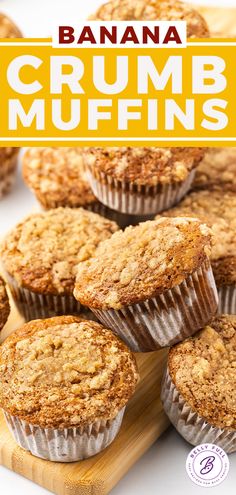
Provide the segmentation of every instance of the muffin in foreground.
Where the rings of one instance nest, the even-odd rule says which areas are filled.
[[[204,148],[171,148],[143,147],[139,148],[123,147],[100,148],[85,148],[83,156],[89,182],[94,193],[101,203],[119,212],[131,215],[152,215],[169,208],[181,200],[190,188],[194,177],[196,167],[205,154]]]
[[[119,430],[127,402],[134,392],[138,378],[138,373],[134,357],[125,345],[108,330],[97,323],[70,316],[64,316],[43,320],[36,320],[25,325],[7,338],[0,348],[0,405],[4,412],[7,423],[17,443],[37,457],[60,462],[71,462],[89,457],[96,454],[105,448],[113,441]]]
[[[118,228],[116,224],[96,214],[83,209],[58,208],[44,212],[30,215],[13,229],[7,236],[2,247],[2,260],[9,287],[18,308],[27,321],[37,318],[44,318],[50,316],[68,314],[78,314],[80,306],[73,296],[74,284],[78,263],[87,259],[92,256],[99,243],[112,235]]]
[[[96,252],[94,257],[78,265],[78,271],[74,293],[77,300],[91,309],[102,323],[110,328],[124,340],[133,351],[141,352],[152,351],[178,342],[191,335],[208,322],[215,313],[218,305],[217,291],[209,259],[211,240],[211,233],[207,226],[194,219],[188,218],[162,218],[155,221],[148,221],[116,233],[108,240],[101,243]]]
[[[10,308],[9,299],[7,294],[6,287],[4,280],[0,276],[0,331],[1,331],[7,321],[8,317],[10,313]]]
[[[217,187],[206,190],[201,190],[195,191],[190,194],[177,206],[163,213],[166,216],[176,217],[177,216],[194,216],[205,222],[211,227],[213,235],[213,245],[210,257],[214,275],[219,295],[219,306],[218,313],[236,314],[236,196],[235,192],[230,191],[226,186],[219,188]]]
[[[16,175],[19,148],[12,148],[10,147],[6,148],[2,147],[4,148],[0,148],[0,198],[2,197],[10,191],[14,183]]]
[[[178,0],[164,0],[160,1],[156,0],[121,0],[111,0],[100,7],[95,14],[90,17],[91,19],[107,21],[112,20],[145,20],[149,21],[158,20],[184,20],[187,24],[187,37],[209,37],[209,30],[205,19],[195,10],[188,5]]]
[[[197,168],[195,177],[192,186],[193,189],[208,189],[213,187],[219,189],[230,190],[236,193],[236,147],[230,148],[210,148],[207,152],[204,158]]]
[[[236,375],[236,316],[230,315],[223,315],[214,319],[202,330],[192,337],[172,348],[169,353],[167,369],[163,381],[161,394],[164,408],[170,420],[182,436],[189,442],[194,445],[205,443],[213,443],[224,449],[228,453],[236,451],[236,391],[235,387]]]

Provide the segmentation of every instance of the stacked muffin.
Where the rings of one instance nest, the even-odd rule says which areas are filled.
[[[222,157],[210,149],[206,156],[203,148],[113,148],[84,148],[82,157],[79,148],[53,148],[29,149],[24,156],[23,172],[25,181],[34,192],[44,210],[25,219],[8,234],[2,247],[2,259],[8,283],[18,307],[28,322],[8,338],[0,348],[0,403],[9,426],[18,444],[36,456],[55,461],[69,462],[94,455],[111,443],[119,431],[125,407],[136,387],[138,374],[132,351],[153,351],[171,345],[166,373],[163,381],[162,396],[165,410],[178,431],[191,443],[215,441],[229,452],[236,450],[235,387],[235,362],[236,322],[234,316],[225,315],[214,318],[218,305],[217,282],[221,303],[220,310],[235,311],[223,303],[223,298],[233,300],[227,289],[235,286],[235,208],[234,163],[224,169],[221,181],[211,169],[211,159],[221,167]],[[186,19],[189,37],[209,36],[206,23],[199,14],[180,2],[151,0],[123,1],[112,0],[98,10],[94,18],[104,20],[121,19]],[[111,215],[123,215],[124,224],[136,223],[142,216],[143,223],[120,230],[117,224],[91,211],[102,206]],[[93,312],[103,325],[80,316],[81,306]],[[5,289],[2,283],[0,303],[5,304],[5,320],[8,312]]]

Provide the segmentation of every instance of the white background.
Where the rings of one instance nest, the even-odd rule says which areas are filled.
[[[171,427],[136,464],[112,491],[112,495],[153,495],[157,493],[161,495],[165,493],[179,495],[206,495],[207,489],[196,486],[189,480],[185,471],[186,458],[191,448]],[[101,2],[96,0],[0,0],[0,11],[7,13],[14,19],[21,28],[25,36],[34,37],[50,36],[52,23],[63,23],[69,12],[75,22],[77,15],[80,21],[94,11]],[[25,187],[22,182],[19,171],[17,182],[11,194],[2,200],[0,204],[0,237],[35,206],[36,202],[31,194]],[[49,492],[8,470],[0,466],[0,491],[2,495],[47,495]],[[230,456],[230,472],[223,484],[210,489],[209,495],[221,495],[224,491],[228,495],[235,495],[236,467],[236,453]],[[236,0],[200,0],[196,3],[215,6],[236,6]]]

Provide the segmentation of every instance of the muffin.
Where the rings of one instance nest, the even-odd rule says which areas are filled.
[[[0,38],[21,38],[22,36],[22,34],[18,27],[17,27],[11,19],[4,14],[0,13]]]
[[[116,233],[108,240],[101,243],[93,257],[79,264],[74,294],[77,300],[91,309],[99,320],[121,337],[133,351],[141,352],[152,351],[180,341],[192,334],[204,325],[217,310],[218,298],[209,258],[211,239],[210,229],[195,219],[187,218],[162,218],[155,221],[148,221]]]
[[[10,313],[10,306],[8,297],[4,280],[0,276],[0,331],[1,331],[7,321],[8,317]]]
[[[9,147],[5,148],[3,146],[0,150],[0,198],[2,197],[10,191],[14,182],[16,176],[17,164],[19,148],[13,148]]]
[[[17,443],[24,449],[28,450],[35,456],[57,462],[71,462],[93,456],[105,448],[113,441],[119,430],[127,402],[134,392],[138,377],[135,360],[128,348],[108,330],[97,323],[70,316],[62,316],[49,319],[30,322],[8,337],[0,348],[0,405],[4,412],[7,423]]]
[[[236,194],[222,186],[221,189],[213,188],[210,190],[200,190],[193,192],[186,197],[179,205],[164,213],[164,215],[173,217],[180,216],[193,215],[209,224],[212,229],[213,235],[213,245],[210,258],[219,294],[219,313],[236,314]]]
[[[177,0],[164,0],[160,1],[156,0],[121,0],[111,0],[100,7],[94,15],[89,18],[92,19],[105,21],[116,20],[126,20],[147,21],[162,20],[175,21],[184,20],[187,24],[187,37],[209,37],[209,30],[206,22],[202,16],[188,5]]]
[[[236,392],[235,385],[236,371],[235,367],[236,357],[236,316],[228,315],[223,315],[214,319],[204,329],[185,341],[173,347],[169,352],[167,368],[163,381],[161,395],[165,412],[179,433],[189,442],[194,445],[212,443],[222,448],[228,453],[236,451]]]
[[[227,189],[236,192],[236,148],[210,148],[207,152],[202,161],[197,168],[195,177],[192,186],[193,189],[208,189],[212,187],[220,189]]]
[[[28,320],[66,314],[76,314],[80,310],[80,306],[73,296],[73,290],[78,263],[91,257],[99,243],[112,235],[118,228],[116,224],[96,214],[83,209],[59,208],[40,213],[32,214],[15,227],[7,236],[2,247],[2,259],[5,272],[12,295],[21,314]]]
[[[110,208],[129,215],[153,215],[172,206],[183,198],[190,188],[194,177],[196,167],[205,154],[204,148],[159,148],[155,147],[147,148],[116,147],[100,148],[96,147],[84,149],[84,162],[87,169],[88,180],[96,197],[104,204]]]

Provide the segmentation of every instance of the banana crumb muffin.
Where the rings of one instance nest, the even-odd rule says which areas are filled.
[[[0,331],[1,331],[5,324],[7,320],[10,313],[10,308],[9,299],[7,294],[6,287],[4,280],[0,276]]]
[[[205,148],[190,148],[124,147],[113,147],[101,148],[84,148],[84,162],[87,169],[88,177],[94,193],[100,201],[109,207],[120,212],[133,215],[151,215],[171,206],[179,201],[186,194],[190,187],[195,173],[195,169],[204,156]]]
[[[188,5],[177,0],[164,0],[160,1],[156,0],[121,0],[111,0],[100,7],[94,15],[89,18],[91,19],[107,21],[112,20],[141,20],[145,21],[162,20],[176,20],[174,21],[183,20],[187,22],[187,37],[209,37],[209,30],[206,22],[202,16]]]
[[[183,437],[194,445],[205,443],[215,443],[228,452],[236,451],[236,391],[235,387],[236,373],[235,363],[236,359],[236,316],[228,315],[223,315],[214,319],[202,330],[192,337],[172,348],[169,353],[167,374],[164,379],[162,390],[162,398],[165,410],[171,421]]]
[[[207,226],[192,218],[162,218],[155,221],[148,221],[116,233],[109,240],[102,242],[96,251],[95,256],[84,262],[79,264],[74,294],[77,300],[90,308],[101,321],[116,332],[136,351],[154,350],[168,345],[172,342],[176,342],[193,333],[209,320],[216,310],[218,303],[215,284],[208,257],[210,253],[211,233]]]
[[[4,14],[0,13],[0,38],[18,38],[22,37],[22,34],[18,27],[15,24],[9,17]]]
[[[3,146],[0,150],[0,198],[9,192],[14,182],[16,174],[18,156],[19,148],[15,148],[9,147],[5,148]]]
[[[52,460],[68,462],[93,455],[104,448],[113,440],[119,429],[126,404],[134,392],[138,378],[137,366],[134,357],[125,345],[108,330],[95,322],[82,320],[78,317],[64,316],[41,320],[36,320],[25,325],[6,339],[0,349],[0,405],[18,443],[24,448],[31,451],[35,455]],[[47,429],[52,430],[49,435]]]
[[[98,215],[83,209],[59,208],[40,213],[32,214],[15,227],[7,236],[2,247],[2,260],[13,296],[20,310],[27,320],[39,317],[52,316],[56,314],[70,314],[78,311],[79,306],[73,296],[74,284],[78,263],[87,259],[92,256],[99,243],[112,235],[118,228],[116,224]]]
[[[209,190],[201,190],[195,191],[190,194],[178,205],[170,210],[163,213],[164,215],[173,217],[180,216],[193,215],[205,222],[211,227],[213,235],[213,245],[210,258],[216,282],[219,292],[219,313],[231,313],[236,314],[236,194],[226,188],[213,188]]]
[[[196,170],[196,174],[192,186],[193,189],[208,189],[213,187],[215,188],[233,190],[231,191],[236,192],[236,147],[230,148],[210,148]]]

